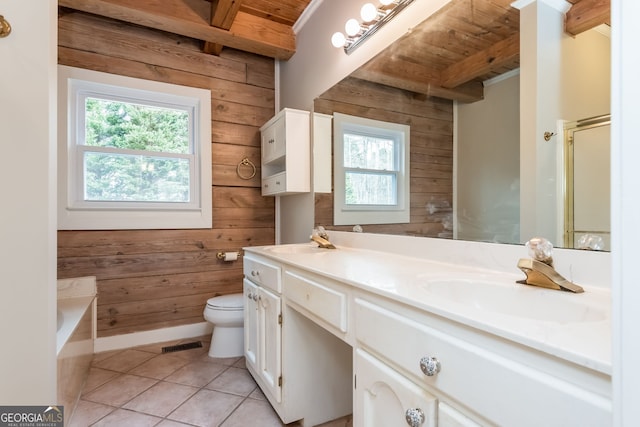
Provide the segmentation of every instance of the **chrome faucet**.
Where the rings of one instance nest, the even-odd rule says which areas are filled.
[[[567,291],[575,293],[581,293],[585,290],[580,286],[567,280],[554,269],[551,254],[553,247],[551,243],[547,240],[542,238],[533,238],[526,243],[531,259],[524,258],[519,260],[517,265],[519,269],[525,273],[526,279],[517,282],[519,283],[553,289]]]
[[[337,248],[329,241],[328,233],[327,235],[325,228],[321,226],[313,229],[310,239],[318,244],[320,248],[333,249]]]

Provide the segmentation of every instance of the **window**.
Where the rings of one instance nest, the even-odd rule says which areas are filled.
[[[131,78],[64,66],[59,66],[59,152],[58,219],[59,229],[211,228],[211,168],[210,91]]]
[[[335,151],[334,158],[334,224],[339,225],[364,224],[409,223],[409,126],[368,119],[335,113],[334,118]]]

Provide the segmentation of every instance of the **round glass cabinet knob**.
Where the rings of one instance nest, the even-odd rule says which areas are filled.
[[[440,372],[441,365],[438,359],[434,357],[423,357],[420,361],[420,367],[423,373],[427,376],[433,376]]]
[[[418,408],[412,408],[406,410],[405,415],[405,419],[408,425],[412,427],[419,427],[423,424],[425,420],[425,416],[423,411]]]

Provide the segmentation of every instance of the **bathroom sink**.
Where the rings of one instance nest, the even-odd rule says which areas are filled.
[[[603,307],[595,306],[584,298],[584,294],[577,295],[553,290],[533,288],[526,285],[501,283],[481,279],[477,280],[469,278],[443,278],[439,279],[429,279],[420,286],[436,298],[472,309],[522,318],[561,323],[588,322],[605,320],[609,316]]]
[[[277,254],[313,254],[324,253],[333,249],[326,249],[320,248],[314,244],[288,244],[286,245],[278,245],[266,247],[264,249],[265,251],[270,252]]]

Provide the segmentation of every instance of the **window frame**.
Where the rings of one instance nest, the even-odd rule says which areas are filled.
[[[338,113],[334,113],[334,225],[376,224],[410,223],[410,127],[406,125],[381,121]],[[396,205],[358,205],[346,203],[346,176],[347,172],[368,171],[375,175],[378,170],[344,167],[344,137],[345,133],[352,133],[393,140],[396,150],[395,159],[397,170],[391,171],[385,174],[396,176]]]
[[[211,92],[207,90],[122,76],[67,66],[58,65],[58,226],[59,230],[76,229],[151,229],[212,228],[211,151]],[[183,110],[188,112],[190,120],[189,129],[189,154],[165,155],[170,158],[188,158],[190,165],[190,201],[186,203],[174,202],[89,201],[84,199],[84,175],[83,152],[103,152],[103,148],[84,145],[84,100],[88,97],[93,97]],[[151,157],[158,157],[158,152],[146,151],[129,152],[129,154],[140,154]],[[108,150],[116,154],[125,154],[125,150]]]

